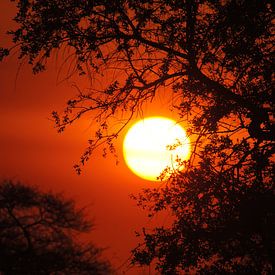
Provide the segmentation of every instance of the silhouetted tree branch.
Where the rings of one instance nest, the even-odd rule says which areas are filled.
[[[242,113],[244,125],[251,137],[263,140],[274,140],[274,127],[271,120],[272,108],[268,99],[272,89],[271,80],[271,28],[272,4],[268,1],[254,1],[250,4],[246,1],[241,2],[229,1],[177,1],[144,1],[136,3],[130,0],[106,2],[101,0],[76,2],[72,1],[63,2],[56,0],[50,3],[38,1],[18,1],[18,13],[15,19],[19,27],[14,31],[10,32],[20,52],[19,58],[27,58],[35,73],[45,70],[47,60],[56,49],[69,51],[68,62],[74,62],[74,70],[81,75],[88,75],[92,78],[97,78],[111,67],[121,72],[114,82],[106,83],[106,89],[96,91],[94,87],[86,92],[80,91],[77,97],[69,101],[63,117],[56,112],[52,113],[59,131],[91,111],[99,124],[94,137],[90,140],[89,145],[76,169],[80,171],[83,163],[88,160],[93,149],[103,142],[112,146],[112,139],[116,138],[120,129],[112,133],[108,130],[108,119],[119,112],[133,113],[139,109],[144,101],[152,99],[161,85],[170,86],[181,98],[181,114],[186,115],[192,108],[197,110],[196,119],[207,119],[205,126],[210,127],[231,114]],[[9,54],[9,49],[1,49],[1,57]],[[220,110],[218,117],[216,108]]]

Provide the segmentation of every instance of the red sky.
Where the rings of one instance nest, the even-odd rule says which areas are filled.
[[[100,149],[94,153],[90,161],[86,166],[81,176],[76,175],[72,167],[78,160],[85,146],[90,132],[88,119],[68,129],[62,134],[58,134],[53,124],[49,119],[51,111],[56,110],[62,111],[67,100],[75,93],[70,81],[61,84],[57,83],[58,66],[52,62],[46,72],[34,76],[31,72],[31,68],[26,65],[20,67],[15,54],[0,64],[0,178],[10,178],[38,186],[44,190],[51,190],[55,192],[63,192],[66,197],[73,198],[79,206],[89,205],[90,216],[94,218],[96,227],[90,236],[98,246],[108,247],[104,254],[116,267],[122,264],[130,255],[130,251],[138,242],[134,232],[142,228],[151,226],[155,223],[146,218],[146,213],[137,207],[134,201],[129,198],[130,193],[136,194],[144,187],[149,187],[155,184],[141,179],[134,175],[126,166],[122,157],[122,143],[124,131],[116,144],[121,163],[116,167],[114,157],[102,158]],[[0,0],[0,46],[10,45],[9,38],[5,33],[13,24],[11,19],[14,15],[14,4],[6,0]],[[148,104],[144,111],[144,115],[166,115],[176,118],[168,110],[167,103],[168,98],[159,97],[152,105]],[[128,270],[125,274],[148,274],[148,269]],[[122,274],[124,267],[117,273]]]

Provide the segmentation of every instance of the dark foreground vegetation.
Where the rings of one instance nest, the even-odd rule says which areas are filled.
[[[101,250],[92,244],[81,242],[81,234],[90,231],[92,226],[91,222],[85,218],[84,210],[75,208],[74,201],[65,199],[60,195],[49,193],[39,191],[37,188],[28,186],[19,182],[14,182],[9,180],[5,180],[0,183],[0,273],[4,275],[19,275],[28,274],[32,275],[45,274],[83,274],[104,275],[112,273],[108,261],[103,261],[100,257]]]

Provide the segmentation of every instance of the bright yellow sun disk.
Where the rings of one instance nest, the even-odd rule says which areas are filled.
[[[169,167],[176,170],[178,166],[176,159],[185,160],[189,159],[190,147],[190,143],[185,131],[182,127],[173,120],[163,117],[150,117],[139,121],[130,128],[124,139],[123,148],[124,158],[128,166],[135,174],[144,179],[153,181],[157,181],[157,177],[162,173],[165,168]],[[167,148],[167,146],[172,146],[176,144],[181,144],[172,150]]]

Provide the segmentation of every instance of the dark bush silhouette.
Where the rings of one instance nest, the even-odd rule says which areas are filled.
[[[162,88],[173,91],[173,106],[179,114],[180,120],[186,123],[192,143],[192,152],[190,160],[183,164],[185,171],[170,171],[171,177],[162,188],[146,190],[136,200],[145,207],[149,207],[150,215],[162,210],[170,211],[175,219],[170,228],[159,228],[152,232],[144,231],[145,243],[134,251],[134,263],[149,264],[154,260],[162,274],[173,274],[194,269],[201,274],[225,274],[234,272],[240,274],[271,273],[274,267],[274,216],[272,201],[274,197],[274,101],[272,95],[274,76],[273,69],[273,33],[274,29],[273,2],[264,0],[220,0],[216,1],[186,0],[127,0],[63,1],[59,0],[37,1],[20,0],[18,4],[18,12],[15,19],[19,27],[10,33],[20,53],[19,57],[29,61],[36,73],[44,70],[48,59],[57,49],[68,53],[66,61],[75,65],[71,73],[76,72],[85,77],[102,80],[103,89],[92,86],[86,91],[79,90],[76,97],[68,101],[63,116],[53,111],[53,117],[60,132],[84,115],[90,112],[99,124],[94,127],[95,133],[81,159],[80,164],[75,166],[78,173],[89,158],[94,148],[103,143],[108,143],[110,151],[114,152],[112,141],[133,115],[139,111],[145,101],[152,100]],[[109,129],[109,119],[124,114],[125,122],[115,133]],[[1,49],[2,57],[9,54],[10,49]],[[110,83],[103,77],[109,73],[112,77]],[[252,209],[255,216],[251,217]]]
[[[73,201],[64,199],[63,196],[50,193],[44,193],[33,187],[28,186],[21,183],[6,180],[1,182],[0,188],[0,271],[4,274],[110,274],[111,270],[110,266],[107,262],[100,259],[100,252],[102,251],[91,244],[82,244],[79,239],[81,233],[90,231],[91,227],[91,223],[85,218],[83,210],[77,210]]]

